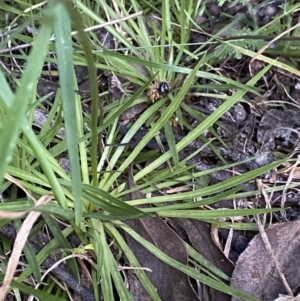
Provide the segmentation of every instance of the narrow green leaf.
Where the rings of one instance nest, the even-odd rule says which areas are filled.
[[[111,272],[110,261],[114,261],[114,259],[110,256],[112,256],[111,251],[107,244],[106,239],[106,234],[105,234],[102,222],[94,220],[94,225],[99,233],[101,246],[101,250],[98,251],[102,253],[102,259],[100,268],[101,280],[101,286],[103,294],[103,299],[106,301],[115,300],[114,297],[112,284],[111,277]]]
[[[168,202],[180,200],[189,200],[193,198],[202,197],[216,193],[220,193],[220,192],[233,187],[241,187],[241,184],[250,180],[260,175],[265,172],[274,168],[285,162],[285,158],[284,160],[276,161],[272,163],[267,165],[238,176],[211,186],[192,191],[180,193],[181,194],[176,194],[165,196],[161,196],[153,197],[150,199],[140,199],[129,201],[129,204],[134,205],[146,204],[150,202],[155,203],[165,202],[168,201]]]
[[[117,214],[129,214],[138,216],[143,217],[149,217],[149,215],[134,207],[121,200],[116,198],[109,193],[103,190],[87,185],[82,185],[83,191],[84,196],[88,198],[94,204],[98,206],[96,207],[102,208],[109,212]],[[98,196],[99,194],[100,198]]]
[[[90,40],[84,31],[84,26],[81,21],[81,17],[76,10],[72,5],[71,1],[65,3],[67,8],[73,24],[77,32],[78,37],[82,46],[87,64],[89,81],[91,94],[91,131],[92,137],[91,154],[92,176],[92,182],[94,186],[97,186],[98,180],[97,168],[98,146],[98,138],[97,127],[99,122],[101,127],[103,122],[104,110],[101,100],[99,103],[98,90],[98,86],[96,74],[96,66],[94,56],[92,52]],[[99,105],[100,107],[100,115],[99,112]]]
[[[157,290],[147,276],[145,272],[140,265],[134,254],[128,246],[125,241],[116,228],[109,223],[105,223],[104,225],[109,231],[113,236],[116,240],[126,256],[132,268],[135,269],[134,272],[135,274],[141,282],[146,291],[147,291],[152,299],[152,300],[157,301],[162,301],[157,293]]]
[[[176,169],[179,168],[179,158],[174,137],[174,134],[170,124],[167,122],[166,124],[165,122],[164,128],[170,152]]]
[[[73,73],[74,75],[73,56],[73,49],[71,37],[71,31],[70,18],[66,6],[61,3],[57,2],[54,8],[56,20],[55,21],[56,47],[57,53],[58,67],[60,76],[60,80],[63,108],[68,149],[71,171],[72,189],[74,197],[75,224],[80,227],[83,211],[83,206],[81,194],[81,176],[79,160],[79,154],[76,116],[75,93],[75,87]]]
[[[58,225],[58,224],[50,215],[46,214],[42,214],[43,217],[47,225],[51,231],[51,232],[57,241],[60,248],[68,249],[72,249],[68,241],[65,236],[62,232]],[[78,278],[78,282],[80,278],[79,273],[78,266],[77,266],[75,258],[72,258],[68,260],[68,266],[72,271],[74,276]]]
[[[212,204],[218,201],[220,201],[224,200],[224,198],[229,196],[233,199],[235,197],[235,193],[240,190],[239,188],[236,188],[229,190],[219,194],[213,197],[204,198],[200,201],[192,201],[179,204],[176,204],[151,208],[144,208],[143,211],[146,212],[160,212],[166,210],[190,209],[194,208],[198,208],[201,206]]]
[[[43,213],[53,214],[53,215],[61,217],[65,219],[66,220],[72,220],[70,219],[74,218],[74,213],[69,211],[70,210],[65,210],[58,205],[53,203],[51,203],[46,205],[34,207],[32,209],[35,211],[39,211]]]
[[[13,102],[9,104],[10,109],[5,119],[5,126],[0,133],[0,159],[1,163],[0,168],[0,181],[3,182],[3,177],[8,164],[12,160],[11,155],[15,146],[18,134],[25,116],[27,108],[29,103],[29,99],[33,92],[44,61],[49,40],[52,30],[53,19],[48,16],[44,18],[44,23],[40,29],[39,33],[36,38],[32,51],[28,58],[26,67],[18,88]],[[6,81],[1,71],[1,75],[0,82]]]
[[[37,138],[30,126],[25,116],[21,116],[22,122],[21,124],[23,132],[30,144],[33,153],[35,157],[40,163],[41,167],[42,167],[45,174],[60,204],[63,208],[67,208],[67,202],[64,194],[52,169],[47,156],[45,156],[46,151],[42,144]],[[13,94],[2,72],[0,72],[0,84],[1,82],[0,96],[3,102],[4,102],[4,106],[8,108],[11,107],[13,100]]]
[[[112,196],[108,198],[103,197],[103,198],[99,197],[96,195],[83,191],[83,197],[93,204],[94,204],[96,208],[100,209],[105,210],[105,211],[117,216],[119,215],[127,218],[134,217],[144,217],[148,216],[147,213],[144,213],[140,210],[132,206],[131,206],[124,202],[113,198]],[[103,195],[108,194],[103,192]]]
[[[160,212],[158,212],[158,215],[162,217],[169,217],[199,219],[203,220],[207,219],[218,218],[228,217],[228,218],[236,216],[245,216],[264,213],[277,212],[281,210],[280,208],[276,208],[270,209],[264,208],[262,209],[240,209],[206,210],[167,210]]]
[[[230,277],[227,275],[222,271],[216,267],[208,260],[187,243],[183,241],[184,244],[188,252],[188,255],[199,263],[208,270],[215,274],[216,275],[225,280],[230,281]]]

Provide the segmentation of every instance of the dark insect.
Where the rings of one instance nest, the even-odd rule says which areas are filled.
[[[170,91],[170,87],[168,83],[166,82],[161,82],[158,87],[158,91],[159,95],[165,95],[169,93]]]
[[[170,83],[157,81],[155,82],[149,86],[149,88],[147,94],[148,97],[152,102],[153,103],[164,96],[170,92],[170,85],[168,84]]]

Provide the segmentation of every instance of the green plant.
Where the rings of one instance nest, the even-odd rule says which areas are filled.
[[[146,218],[158,216],[162,218],[192,218],[236,229],[256,229],[255,224],[220,222],[219,218],[273,211],[261,209],[199,211],[199,207],[226,199],[233,199],[247,194],[239,191],[244,183],[281,164],[279,161],[220,183],[206,187],[207,177],[217,170],[196,171],[193,166],[188,166],[187,161],[195,156],[199,150],[189,153],[189,158],[181,159],[179,155],[198,137],[211,147],[223,164],[219,169],[225,170],[238,164],[228,164],[203,133],[208,129],[212,136],[226,146],[213,127],[219,118],[250,91],[257,94],[256,84],[271,67],[267,65],[244,85],[222,75],[209,72],[215,60],[205,47],[212,42],[206,42],[197,54],[191,52],[187,46],[195,18],[205,7],[199,4],[195,9],[194,1],[163,1],[161,8],[163,18],[159,29],[154,23],[146,22],[148,16],[141,15],[118,24],[107,24],[105,28],[122,46],[115,50],[105,49],[93,32],[84,33],[84,28],[134,13],[153,9],[149,3],[131,0],[130,5],[119,0],[112,6],[109,1],[52,1],[45,8],[29,13],[23,13],[28,4],[24,1],[15,1],[17,9],[10,9],[2,3],[2,8],[11,13],[23,15],[25,24],[38,25],[39,30],[31,36],[24,34],[23,27],[11,35],[11,42],[34,43],[30,53],[22,50],[16,54],[3,56],[4,63],[11,58],[23,63],[21,77],[5,76],[3,70],[0,74],[1,123],[0,142],[0,177],[4,179],[1,191],[10,191],[10,202],[0,203],[0,210],[16,214],[13,218],[0,220],[2,225],[19,218],[18,213],[26,214],[30,211],[42,212],[42,217],[26,234],[36,232],[46,225],[51,231],[53,238],[40,252],[36,259],[33,251],[28,245],[25,254],[30,264],[10,284],[15,293],[26,292],[43,300],[68,299],[67,295],[49,278],[49,289],[34,290],[22,282],[32,273],[37,282],[41,282],[40,264],[57,248],[74,251],[67,238],[74,230],[95,264],[91,268],[91,283],[97,300],[114,300],[115,296],[123,300],[131,300],[131,295],[124,282],[118,267],[123,263],[119,254],[124,254],[132,267],[141,268],[136,256],[129,247],[122,234],[127,233],[163,262],[175,268],[192,278],[231,295],[239,296],[247,300],[256,300],[231,288],[219,279],[228,280],[227,276],[203,259],[200,254],[187,245],[187,252],[190,259],[205,268],[206,274],[198,272],[190,266],[177,261],[145,239],[125,222],[130,219]],[[204,118],[195,110],[187,107],[183,100],[200,77],[215,80],[235,90],[210,116]],[[47,106],[36,95],[37,82],[45,63],[57,66],[61,88],[56,92],[54,102]],[[96,69],[111,73],[121,79],[124,90],[121,97],[111,103],[106,91],[102,91],[99,103]],[[91,93],[90,105],[91,113],[84,112],[73,66],[87,66]],[[140,103],[149,104],[144,112],[131,121],[131,125],[118,146],[113,145],[119,134],[119,116],[129,108]],[[152,104],[148,103],[145,91],[153,80],[172,82],[171,94]],[[252,41],[228,42],[223,49],[216,48],[215,53],[220,57],[229,51],[229,43],[235,50],[235,55],[247,55],[251,57],[259,45]],[[168,150],[162,153],[158,151],[144,151],[145,147],[163,128],[167,136]],[[137,269],[135,274],[153,300],[161,299],[143,269]],[[174,116],[178,118],[178,126],[186,126],[190,131],[181,141],[176,142],[169,121]],[[47,121],[37,130],[33,131],[34,117],[37,107],[48,114]],[[131,151],[126,146],[143,126],[149,130]],[[70,160],[70,174],[59,165],[58,159],[67,153]],[[156,193],[166,187],[175,189],[186,187],[186,192],[161,195]],[[72,259],[67,263],[75,275],[79,276],[79,265]],[[12,181],[31,194],[19,197]],[[35,204],[35,199],[42,199],[50,194],[55,197],[46,204]],[[133,180],[137,185],[128,187],[128,171],[133,165]],[[98,134],[107,131],[106,147],[98,147],[101,140]],[[195,127],[191,127],[184,111],[188,112],[199,124]],[[54,216],[70,226],[62,231],[55,221]],[[61,127],[66,130],[66,140],[56,134]],[[275,66],[278,62],[267,57],[262,59]],[[131,193],[139,191],[143,193],[141,197],[133,198]],[[9,80],[17,84],[14,92],[9,85]],[[110,242],[114,242],[118,253],[112,251]],[[142,67],[145,73],[137,72],[136,64]],[[170,30],[173,23],[180,24],[175,30]],[[291,70],[290,66],[280,63],[281,67]],[[131,200],[124,201],[125,195],[131,195]],[[209,96],[213,98],[221,96],[216,93]],[[72,30],[76,30],[77,34],[71,37]],[[151,198],[144,197],[147,193],[152,194]],[[50,39],[53,31],[56,39]],[[15,222],[17,229],[21,222]],[[2,264],[7,268],[7,260]],[[186,61],[194,63],[184,65]]]

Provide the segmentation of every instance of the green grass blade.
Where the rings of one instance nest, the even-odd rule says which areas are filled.
[[[179,158],[174,137],[174,134],[170,124],[167,122],[166,124],[165,122],[164,128],[170,152],[176,169],[179,168]]]
[[[110,262],[111,260],[115,261],[111,258],[111,253],[110,249],[107,244],[106,239],[106,234],[105,234],[102,222],[94,220],[93,219],[93,224],[95,228],[99,233],[100,239],[99,243],[101,244],[101,250],[98,251],[102,253],[101,267],[100,265],[99,269],[100,267],[101,282],[101,286],[103,294],[103,297],[104,301],[109,301],[114,300],[113,290],[111,278],[111,271]]]
[[[116,240],[126,256],[130,264],[133,268],[137,268],[135,270],[135,274],[141,282],[146,291],[147,291],[152,299],[152,300],[157,301],[161,301],[156,289],[153,285],[140,265],[134,254],[131,250],[126,243],[124,239],[117,230],[116,228],[109,223],[105,223],[104,225],[109,231],[113,236]]]
[[[211,186],[202,188],[194,191],[184,192],[180,194],[176,194],[165,196],[152,197],[151,199],[138,199],[127,202],[132,205],[137,205],[146,204],[150,202],[152,203],[161,202],[168,202],[182,200],[189,200],[200,196],[202,197],[216,193],[218,193],[231,188],[240,186],[242,189],[242,183],[246,182],[260,175],[269,170],[278,166],[286,160],[280,160],[259,168],[238,176]]]
[[[159,216],[164,217],[185,218],[198,219],[203,220],[217,218],[222,218],[226,217],[228,218],[236,216],[246,216],[265,213],[276,212],[280,211],[280,208],[276,208],[270,209],[262,208],[264,209],[241,209],[207,210],[166,210],[158,213]]]
[[[66,4],[68,5],[68,10],[80,41],[82,45],[82,49],[84,53],[87,64],[91,95],[91,130],[92,136],[91,155],[92,177],[92,182],[94,186],[97,186],[98,180],[97,168],[98,146],[98,135],[97,131],[98,121],[98,115],[99,117],[99,122],[101,127],[103,120],[104,115],[102,102],[99,102],[98,91],[98,85],[96,75],[96,66],[90,43],[90,41],[84,31],[84,28],[79,15],[70,2]],[[100,115],[99,112],[99,107],[100,105]],[[79,4],[76,2],[76,6]]]
[[[216,267],[208,260],[187,243],[185,242],[183,242],[188,252],[189,256],[196,260],[198,262],[204,267],[216,275],[225,280],[230,281],[230,277],[227,275],[222,271]]]
[[[74,198],[75,223],[78,227],[81,223],[83,210],[83,206],[81,194],[81,174],[80,170],[78,146],[79,145],[77,129],[75,95],[74,72],[73,59],[73,49],[71,37],[71,29],[69,13],[66,9],[66,6],[57,2],[54,8],[56,18],[55,23],[56,45],[58,63],[58,67],[60,78],[61,91],[65,125],[68,149],[71,171],[72,189]]]
[[[8,164],[12,158],[11,155],[15,146],[19,130],[20,130],[29,102],[28,102],[33,92],[44,61],[48,45],[48,41],[52,32],[53,19],[48,16],[44,19],[44,23],[40,30],[39,34],[37,36],[31,53],[27,60],[27,65],[26,67],[15,96],[14,100],[10,105],[10,109],[5,119],[5,126],[0,133],[0,159],[1,163],[0,168],[0,178],[2,183],[3,177]],[[3,74],[1,74],[1,82],[5,81]]]
[[[83,185],[83,194],[85,198],[86,198],[98,208],[104,209],[104,210],[113,214],[126,216],[127,215],[139,217],[148,217],[150,216],[140,210],[116,198],[110,194],[100,189],[87,185]]]

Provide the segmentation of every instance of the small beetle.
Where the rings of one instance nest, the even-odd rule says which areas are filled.
[[[161,95],[165,95],[169,93],[170,91],[170,87],[168,83],[166,82],[161,82],[158,87],[158,93]]]
[[[167,82],[163,82],[157,81],[156,82],[150,85],[147,94],[148,97],[153,103],[164,96],[170,92],[170,86]]]

